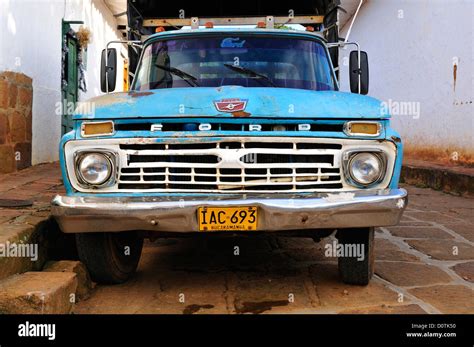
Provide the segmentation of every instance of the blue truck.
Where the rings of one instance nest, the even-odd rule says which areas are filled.
[[[280,25],[282,18],[267,16],[251,27],[241,27],[253,19],[193,18],[177,19],[172,25],[191,24],[178,30],[167,30],[157,25],[173,21],[148,21],[155,26],[155,32],[138,43],[134,40],[127,43],[141,47],[130,91],[110,93],[115,88],[116,52],[111,47],[103,51],[102,74],[103,89],[109,93],[90,100],[94,111],[79,107],[74,116],[74,129],[63,137],[60,146],[60,159],[66,194],[52,200],[52,212],[63,233],[75,233],[78,253],[95,280],[102,283],[122,283],[135,272],[141,254],[144,238],[175,237],[197,233],[238,235],[268,233],[311,237],[317,240],[334,234],[344,251],[362,245],[363,257],[341,253],[338,259],[340,278],[349,284],[366,285],[374,273],[374,227],[397,225],[407,204],[407,192],[399,187],[402,158],[402,144],[399,134],[390,127],[390,118],[379,101],[368,96],[368,55],[358,48],[350,53],[349,68],[351,93],[340,91],[333,51],[348,42],[329,42],[321,32],[324,24],[316,16],[300,18],[299,23],[309,21],[318,29],[297,30]],[[240,23],[238,27],[220,27],[214,23]],[[299,22],[294,16],[291,23]]]

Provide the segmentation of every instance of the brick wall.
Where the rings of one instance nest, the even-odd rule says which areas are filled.
[[[32,119],[32,79],[23,74],[9,71],[0,72],[0,173],[6,173],[16,171],[31,166]]]

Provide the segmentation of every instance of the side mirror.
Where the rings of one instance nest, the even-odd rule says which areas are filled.
[[[368,93],[369,85],[369,80],[368,57],[366,51],[360,51],[360,68],[359,70],[358,51],[350,51],[349,61],[350,87],[352,93],[359,93],[365,95]],[[359,83],[359,76],[360,78],[360,86]]]
[[[108,48],[107,61],[106,60],[106,49],[102,50],[101,63],[101,69],[100,73],[101,81],[101,92],[110,92],[115,90],[116,83],[117,67],[117,52],[115,48]],[[107,79],[107,84],[105,83]]]

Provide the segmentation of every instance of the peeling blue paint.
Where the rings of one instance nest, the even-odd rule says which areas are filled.
[[[67,196],[68,195],[73,195],[74,190],[72,186],[71,186],[66,167],[65,156],[65,144],[70,141],[75,139],[75,130],[72,130],[64,135],[61,140],[59,146],[59,155],[61,172],[63,179],[63,184],[65,188]],[[77,128],[77,123],[76,126]]]
[[[238,86],[224,86],[217,88],[200,87],[196,88],[177,88],[153,90],[147,95],[136,97],[131,96],[130,93],[115,93],[94,98],[88,101],[94,106],[94,113],[81,113],[80,108],[74,116],[74,120],[83,119],[109,119],[140,118],[181,117],[218,117],[240,119],[244,117],[236,117],[230,113],[219,113],[212,102],[222,99],[231,98],[249,99],[245,111],[252,118],[266,118],[273,117],[281,119],[307,118],[312,119],[323,118],[346,119],[386,119],[390,117],[384,110],[379,100],[367,96],[337,91],[318,91],[284,88],[249,88]]]
[[[400,136],[398,132],[397,132],[387,124],[386,133],[386,139],[393,142],[396,146],[397,150],[397,154],[394,166],[394,169],[389,187],[393,189],[398,189],[401,172],[403,157],[403,144]],[[395,141],[394,139],[399,139],[399,141]]]

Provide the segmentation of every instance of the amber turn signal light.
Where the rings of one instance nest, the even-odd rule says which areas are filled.
[[[107,121],[105,122],[92,122],[82,123],[81,128],[81,133],[82,137],[101,136],[112,135],[114,132],[114,123],[111,121]]]
[[[365,136],[379,136],[381,129],[381,124],[378,122],[347,122],[344,127],[344,131],[347,135],[352,136],[358,136],[356,135]]]

